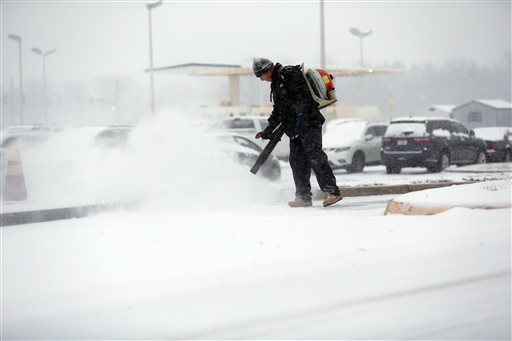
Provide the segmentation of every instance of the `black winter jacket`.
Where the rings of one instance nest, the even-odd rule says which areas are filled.
[[[321,126],[325,120],[318,108],[317,104],[313,99],[303,74],[300,66],[286,66],[276,63],[271,82],[271,96],[274,103],[273,110],[268,120],[270,125],[262,132],[266,138],[270,137],[273,130],[282,122],[285,126],[285,132],[289,137],[293,137],[297,136],[297,118],[306,119],[310,127]]]

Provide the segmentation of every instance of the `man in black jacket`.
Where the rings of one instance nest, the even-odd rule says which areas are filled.
[[[325,120],[312,97],[300,66],[283,66],[264,58],[258,58],[253,60],[253,70],[256,76],[263,81],[271,82],[271,97],[274,103],[273,110],[268,120],[269,124],[263,131],[256,134],[256,138],[270,139],[273,131],[281,124],[285,125],[285,133],[290,137],[290,156],[289,160],[292,171],[296,189],[296,198],[287,204],[292,207],[306,207],[312,205],[312,197],[310,179],[312,168],[315,174],[321,190],[328,194],[323,203],[324,207],[334,204],[342,199],[335,177],[328,163],[327,157],[322,148],[322,126]]]

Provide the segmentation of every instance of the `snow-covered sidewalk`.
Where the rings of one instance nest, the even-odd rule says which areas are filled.
[[[511,179],[506,180],[478,182],[473,184],[455,185],[448,187],[440,188],[408,193],[400,196],[390,201],[386,209],[385,214],[435,214],[449,209],[455,207],[477,208],[482,209],[507,208],[511,207],[512,196]]]

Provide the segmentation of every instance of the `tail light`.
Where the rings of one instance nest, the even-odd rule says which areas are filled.
[[[496,145],[494,143],[488,142],[487,145],[487,150],[496,150]]]
[[[389,138],[382,138],[382,145],[390,145],[391,143],[391,139]]]
[[[414,138],[415,142],[421,145],[431,145],[432,143],[432,138],[430,137],[422,137],[418,138]]]

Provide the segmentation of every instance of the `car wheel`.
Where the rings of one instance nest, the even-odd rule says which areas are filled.
[[[484,163],[486,163],[487,159],[485,152],[481,151],[480,150],[475,161],[475,163],[479,164]]]
[[[447,168],[448,168],[450,164],[450,160],[449,156],[446,152],[442,152],[440,156],[436,165],[432,167],[427,167],[427,169],[431,172],[441,172]]]
[[[512,162],[512,152],[511,150],[507,150],[505,153],[504,157],[503,162]]]
[[[351,165],[347,168],[347,172],[351,173],[355,173],[362,172],[365,166],[365,156],[363,152],[357,151],[353,156]]]
[[[401,166],[397,165],[386,165],[386,170],[387,174],[399,174],[401,171]]]

